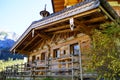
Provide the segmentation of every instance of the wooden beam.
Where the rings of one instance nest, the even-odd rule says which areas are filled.
[[[43,47],[46,42],[47,41],[43,39],[39,45],[37,46],[39,47]]]
[[[38,36],[37,34],[35,37],[34,36],[30,42],[27,43],[29,44],[27,44],[23,47],[24,48],[20,50],[24,50],[28,45],[30,45],[31,42],[35,40]]]
[[[20,53],[18,54],[23,54],[28,55],[32,53],[27,51],[21,50],[17,50],[15,51]]]
[[[33,48],[38,45],[38,42],[39,44],[42,40],[42,39],[37,42],[30,48],[27,50],[29,51]]]
[[[37,35],[40,37],[44,39],[51,39],[51,37],[46,34],[47,33],[41,32]]]
[[[60,33],[64,33],[69,32],[79,31],[79,28],[74,28],[74,30],[72,31],[71,29],[61,30],[53,33],[56,33],[54,34]]]
[[[57,21],[55,21],[49,24],[41,26],[42,27],[37,27],[35,28],[36,30],[46,28],[59,23],[67,21],[72,17],[68,17]],[[88,15],[95,12],[100,12],[100,10],[101,9],[97,8],[90,11],[87,11],[74,16],[74,18],[80,17],[83,16]]]
[[[109,18],[106,16],[102,16],[88,20],[82,23],[91,23],[103,21]]]
[[[48,29],[49,30],[45,30],[45,32],[49,32],[59,30],[69,28],[70,25],[63,25],[65,26],[60,26]]]
[[[20,44],[16,45],[16,46],[13,50],[18,48],[21,44],[22,43],[23,43],[26,38],[31,34],[32,36],[32,33],[30,32],[21,40],[22,41],[18,43]],[[21,38],[23,35],[23,34],[19,37]],[[19,40],[19,39],[18,38],[18,40]]]
[[[72,31],[76,30],[74,31],[79,31],[85,33],[83,32],[87,33],[86,32],[88,33],[90,29],[91,28],[85,25],[87,24],[83,23],[85,21],[82,21],[82,22],[77,19],[74,19],[75,21],[74,20],[76,28]]]
[[[50,45],[52,43],[56,35],[57,34],[53,34],[52,38],[50,42]]]

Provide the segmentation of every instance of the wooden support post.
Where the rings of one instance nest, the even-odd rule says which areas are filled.
[[[34,65],[33,70],[33,80],[35,80],[35,71],[36,69]]]
[[[21,71],[20,69],[21,75],[20,73],[22,79],[22,64],[21,62],[20,67]]]
[[[79,52],[80,50],[79,55],[79,61],[80,65],[79,63],[80,67],[80,79],[83,80],[83,76],[82,69],[82,57],[81,53],[82,55],[81,51],[80,42],[79,45]]]
[[[46,62],[47,57],[45,56],[45,78],[47,77],[47,62]],[[46,55],[46,54],[45,54]]]
[[[74,80],[74,71],[73,68],[74,70],[73,58],[73,53],[71,54],[72,56],[72,80]]]

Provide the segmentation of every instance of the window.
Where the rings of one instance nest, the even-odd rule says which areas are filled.
[[[59,58],[60,56],[60,50],[59,49],[55,49],[54,51],[53,58]]]
[[[33,63],[36,57],[35,55],[33,56],[32,57],[32,61]]]
[[[78,43],[74,44],[73,43],[70,47],[70,51],[73,55],[77,55],[80,54],[80,49]]]
[[[41,56],[41,60],[45,60],[45,53],[42,53]]]
[[[39,57],[37,57],[37,60],[39,60]]]
[[[64,49],[63,54],[66,55],[66,50],[65,51]]]

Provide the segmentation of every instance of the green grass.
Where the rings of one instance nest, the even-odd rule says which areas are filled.
[[[5,67],[10,66],[17,64],[22,64],[24,62],[21,58],[21,60],[14,60],[10,59],[7,61],[0,60],[0,72],[5,70]]]
[[[7,79],[5,80],[23,80],[21,79],[11,78],[9,78]]]

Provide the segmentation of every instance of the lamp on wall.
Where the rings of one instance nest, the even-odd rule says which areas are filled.
[[[70,28],[73,32],[74,26],[74,20],[75,19],[71,18],[69,20],[70,26]]]

